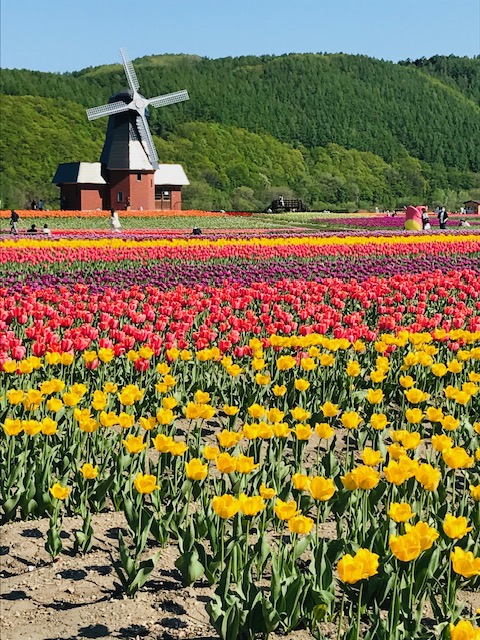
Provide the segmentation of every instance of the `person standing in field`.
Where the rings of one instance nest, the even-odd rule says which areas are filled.
[[[12,209],[11,211],[10,222],[10,232],[15,235],[19,234],[18,233],[18,225],[19,215],[16,211]]]
[[[112,207],[111,211],[110,222],[110,229],[113,231],[119,232],[121,229],[121,224],[119,220],[118,214]]]
[[[445,207],[443,206],[442,206],[439,211],[438,216],[440,227],[440,229],[446,229],[446,225],[448,217],[448,214]]]

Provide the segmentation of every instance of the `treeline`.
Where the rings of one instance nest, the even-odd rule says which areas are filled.
[[[302,54],[210,60],[191,56],[154,56],[134,61],[142,94],[149,97],[187,87],[191,101],[151,112],[151,126],[161,161],[183,163],[192,184],[184,190],[184,206],[195,208],[262,210],[280,192],[306,200],[313,209],[344,210],[376,206],[388,208],[419,200],[454,207],[480,190],[480,108],[471,74],[479,74],[480,59],[447,58],[448,64],[441,66],[441,58],[396,64],[359,56]],[[22,70],[2,70],[2,107],[4,122],[9,122],[0,141],[0,197],[4,207],[25,205],[34,197],[42,197],[57,207],[59,193],[50,183],[59,161],[98,161],[107,121],[87,122],[84,108],[106,103],[109,97],[127,85],[121,65],[112,65],[66,74],[52,74]]]

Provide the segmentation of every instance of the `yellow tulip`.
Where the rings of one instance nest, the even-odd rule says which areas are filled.
[[[299,422],[304,422],[310,418],[311,414],[310,412],[306,410],[301,407],[298,406],[293,409],[289,411],[294,419],[295,420]]]
[[[419,538],[414,535],[404,534],[406,535],[397,536],[391,535],[389,541],[389,545],[392,552],[400,561],[407,562],[414,560],[419,556],[422,550]]]
[[[382,430],[386,428],[386,427],[389,423],[385,414],[382,413],[378,414],[375,413],[371,415],[370,419],[370,423],[375,430]]]
[[[480,575],[480,557],[475,557],[472,552],[466,552],[459,547],[455,547],[451,554],[451,558],[453,569],[456,573],[468,579]]]
[[[308,440],[311,436],[313,432],[309,424],[296,423],[294,432],[298,440],[303,441]]]
[[[376,450],[371,449],[370,447],[366,447],[361,453],[361,457],[365,465],[370,466],[375,466],[379,464],[385,460],[381,456],[381,452]]]
[[[419,389],[415,388],[411,388],[403,392],[408,401],[412,404],[418,404],[425,401],[429,399],[430,394],[424,392]]]
[[[134,485],[137,491],[142,494],[150,494],[155,490],[160,488],[156,483],[156,477],[153,475],[145,475],[141,472],[139,472],[134,480]]]
[[[194,458],[185,463],[185,470],[186,474],[189,479],[197,481],[202,480],[208,475],[208,466],[206,463],[202,463],[200,459]]]
[[[334,434],[334,429],[327,423],[316,423],[315,426],[315,431],[319,438],[323,439],[327,439],[331,438]]]
[[[380,389],[369,389],[366,398],[369,403],[373,405],[375,405],[379,404],[383,401],[384,397],[384,392]]]
[[[400,463],[392,459],[383,469],[384,475],[388,482],[397,486],[401,485],[401,484],[407,480],[407,474],[404,468]]]
[[[223,406],[223,411],[226,415],[231,417],[236,415],[239,411],[238,407],[225,404]]]
[[[424,464],[420,464],[415,473],[415,477],[418,482],[422,485],[424,489],[430,491],[434,491],[438,486],[441,476],[440,470],[436,469],[429,464],[425,463]]]
[[[417,537],[422,551],[428,550],[432,547],[433,543],[439,536],[438,531],[432,527],[429,526],[428,523],[420,521],[413,526],[408,523],[409,522],[405,523],[405,530],[407,534]]]
[[[442,454],[443,459],[447,466],[453,469],[466,468],[471,468],[474,464],[474,458],[468,455],[464,448],[457,446],[443,451]]]
[[[142,428],[148,431],[153,430],[157,424],[156,418],[152,416],[148,417],[141,417],[139,418],[139,422]]]
[[[96,478],[98,474],[98,468],[96,465],[95,467],[90,463],[85,463],[80,469],[80,471],[83,477],[88,480],[91,480]]]
[[[288,436],[291,431],[287,423],[283,422],[279,423],[276,423],[272,425],[272,429],[275,436],[280,438],[284,438],[288,437]]]
[[[294,486],[296,490],[303,491],[308,490],[309,486],[309,479],[307,475],[302,473],[293,474],[291,479]]]
[[[229,431],[225,429],[221,432],[216,434],[217,439],[221,447],[226,448],[231,448],[235,446],[243,437],[242,432]]]
[[[305,371],[310,371],[314,370],[317,366],[316,362],[315,361],[312,357],[308,357],[300,359],[300,364],[301,368]]]
[[[127,429],[133,426],[135,422],[135,416],[128,414],[124,412],[120,412],[118,416],[118,423],[122,428]]]
[[[288,527],[291,533],[300,534],[304,535],[309,533],[313,527],[314,523],[313,519],[302,515],[296,515],[288,520]]]
[[[11,389],[7,392],[6,396],[8,400],[11,405],[17,405],[21,403],[24,399],[25,398],[25,394],[23,390]]]
[[[228,494],[225,494],[221,496],[214,496],[212,499],[212,507],[216,514],[223,519],[228,519],[233,517],[239,511],[240,507],[240,503],[238,499],[233,496]]]
[[[47,436],[54,435],[57,431],[57,422],[48,417],[44,417],[42,421],[42,433],[45,435],[49,435]]]
[[[237,459],[229,454],[227,453],[221,453],[216,460],[216,465],[218,469],[221,473],[229,474],[234,472],[237,468]]]
[[[240,453],[236,461],[236,468],[237,472],[244,474],[250,473],[260,465],[255,463],[253,457],[248,457]]]
[[[328,501],[334,494],[336,490],[335,485],[333,479],[319,476],[311,478],[309,484],[308,489],[315,500],[322,501]]]
[[[121,440],[127,450],[129,454],[135,454],[139,453],[145,449],[147,445],[143,440],[143,436],[134,436],[130,433],[125,440]]]
[[[194,395],[195,401],[198,404],[205,404],[209,403],[211,398],[210,393],[201,391],[202,390],[197,390]]]
[[[356,429],[362,421],[362,419],[357,412],[353,411],[349,411],[343,413],[340,419],[343,425],[347,429]]]
[[[413,408],[415,409],[407,409],[405,412],[405,416],[408,422],[412,424],[417,424],[421,422],[424,416],[423,417],[423,413],[420,409],[416,408]]]
[[[436,363],[431,366],[431,370],[433,374],[437,377],[441,377],[445,376],[448,371],[448,370],[445,364],[441,363]]]
[[[453,447],[453,440],[449,436],[443,435],[433,435],[431,439],[432,446],[435,450],[442,453],[445,449],[449,449]]]
[[[389,509],[388,513],[391,518],[397,523],[404,522],[412,518],[415,514],[412,510],[410,504],[406,503],[391,503]]]
[[[450,623],[449,628],[450,636],[451,640],[480,640],[480,628],[473,626],[471,622],[462,620],[456,624]]]
[[[49,490],[51,494],[55,499],[60,500],[65,500],[69,495],[71,491],[72,490],[68,487],[64,487],[58,482],[56,482]]]
[[[334,404],[328,401],[323,404],[320,408],[322,412],[325,417],[334,417],[338,414],[339,408],[337,404]]]
[[[353,557],[349,554],[345,554],[340,560],[337,566],[337,570],[340,578],[344,583],[353,584],[361,580],[370,578],[378,573],[379,555],[371,552],[367,549],[360,548]]]
[[[415,382],[415,380],[410,376],[402,376],[399,378],[399,382],[401,386],[407,389],[414,386]]]
[[[276,363],[278,370],[283,371],[293,368],[296,364],[296,359],[291,356],[285,355],[286,356],[281,356],[277,359],[277,363]]]
[[[349,377],[356,377],[360,374],[361,370],[360,362],[356,361],[349,361],[346,368],[346,372]]]
[[[170,445],[169,449],[169,453],[170,453],[174,456],[180,456],[184,454],[188,449],[188,445],[184,442],[174,442]]]
[[[277,397],[282,397],[287,391],[287,387],[284,385],[275,385],[272,389],[273,394]]]
[[[249,407],[247,411],[252,418],[256,419],[260,419],[265,415],[266,411],[266,409],[256,403],[255,403]]]
[[[302,378],[295,380],[294,385],[296,390],[303,392],[307,390],[310,386],[310,382],[309,381]]]
[[[102,362],[107,363],[114,359],[115,355],[113,349],[107,348],[100,348],[98,352],[98,357]]]
[[[265,500],[270,499],[271,499],[276,496],[276,491],[275,489],[266,487],[265,484],[262,483],[260,487],[259,493]]]
[[[244,515],[249,516],[255,516],[266,507],[262,496],[256,496],[248,497],[245,493],[241,493],[239,497],[240,509]]]
[[[370,490],[377,486],[380,479],[380,473],[370,467],[361,465],[355,468],[350,472],[340,478],[342,483],[347,490],[354,490],[359,489]]]
[[[443,529],[447,536],[452,539],[460,539],[464,537],[467,533],[473,529],[473,527],[468,527],[468,523],[467,518],[462,516],[456,517],[451,514],[446,514],[445,519],[443,525]]]
[[[298,513],[298,507],[295,501],[285,502],[278,498],[275,504],[274,510],[278,518],[282,520],[288,520],[293,517]]]
[[[173,440],[172,436],[167,436],[164,434],[159,434],[151,440],[156,450],[162,453],[166,453],[170,452],[170,449],[174,441]]]
[[[20,434],[23,430],[22,421],[18,419],[5,418],[5,421],[2,427],[7,436],[15,436]]]

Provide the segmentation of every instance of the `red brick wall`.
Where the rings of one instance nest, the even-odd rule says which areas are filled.
[[[80,210],[87,210],[104,209],[104,197],[105,187],[101,186],[95,186],[79,185],[80,195]]]
[[[86,210],[105,209],[105,202],[104,202],[106,187],[102,185],[64,184],[60,186],[60,195],[61,203],[64,201],[63,208],[69,210]]]
[[[107,207],[112,207],[121,210],[126,207],[127,198],[130,198],[130,209],[138,209],[150,210],[155,208],[153,177],[153,172],[138,172],[141,176],[141,180],[137,180],[137,172],[110,171],[110,203],[107,203]],[[118,193],[123,192],[123,202],[118,202]]]

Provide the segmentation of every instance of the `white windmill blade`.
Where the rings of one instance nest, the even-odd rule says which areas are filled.
[[[158,169],[159,164],[157,154],[147,121],[145,115],[138,115],[136,119],[137,127],[140,133],[140,137],[142,141],[146,147],[147,154],[152,165],[154,169]]]
[[[135,94],[140,86],[138,81],[137,76],[132,63],[129,59],[126,49],[120,49],[120,52],[122,59],[123,66],[128,80],[129,85],[133,93]]]
[[[189,99],[188,91],[184,90],[176,92],[155,97],[148,100],[148,105],[155,107],[160,107],[179,102],[184,101]]]
[[[128,104],[122,101],[118,101],[88,109],[86,111],[88,120],[93,120],[105,116],[109,116],[117,113],[126,112],[129,108]]]

